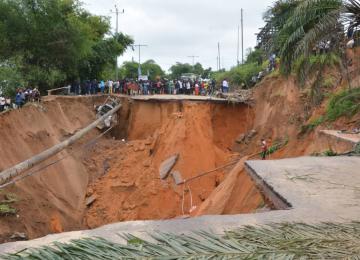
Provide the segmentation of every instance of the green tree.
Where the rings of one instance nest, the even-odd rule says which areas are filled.
[[[245,63],[249,64],[250,63],[258,63],[256,64],[261,65],[263,63],[265,55],[263,50],[259,48],[257,48],[253,51],[252,49],[249,49],[249,53],[248,51]]]
[[[130,61],[125,61],[127,62],[124,62],[120,69],[120,74],[122,78],[131,79],[137,79],[138,77],[138,63]]]
[[[90,78],[98,76],[108,63],[115,64],[115,56],[123,53],[126,48],[132,41],[129,37],[121,34],[109,36],[110,28],[109,18],[92,15],[83,9],[80,2],[76,0],[0,0],[0,31],[1,35],[0,46],[0,63],[8,65],[10,60],[16,57],[16,65],[19,69],[23,79],[31,85],[38,85],[42,90],[47,89],[63,82],[79,78]]]
[[[190,64],[186,63],[183,63],[177,62],[175,65],[171,66],[169,70],[170,70],[170,74],[171,78],[175,79],[180,78],[182,74],[187,73],[193,73],[193,68]]]
[[[163,77],[165,74],[165,73],[160,66],[161,65],[155,64],[157,63],[153,60],[149,60],[145,62],[144,62],[141,67],[142,69],[142,73],[148,75],[150,80],[154,80],[159,77]]]
[[[343,29],[339,21],[343,6],[341,0],[279,0],[266,13],[264,18],[267,23],[267,28],[273,33],[266,39],[271,45],[270,50],[278,53],[281,59],[281,69],[285,74],[289,74],[295,61],[302,56],[309,57],[315,45],[321,41],[325,41],[332,40],[332,46],[336,46],[335,41],[340,41],[338,35]]]
[[[204,72],[204,70],[201,64],[200,63],[196,63],[193,67],[192,69],[192,73],[196,74],[197,75],[202,75]]]
[[[158,77],[163,77],[165,74],[161,67],[153,60],[148,60],[141,64],[141,70],[143,75],[149,75],[149,80],[154,80]],[[138,63],[136,62],[131,62],[127,61],[129,62],[124,62],[120,70],[120,74],[122,78],[135,79],[139,78],[138,77]]]
[[[203,70],[203,74],[202,72],[201,76],[204,80],[205,79],[211,78],[212,74],[213,74],[212,69],[211,67],[208,68]]]

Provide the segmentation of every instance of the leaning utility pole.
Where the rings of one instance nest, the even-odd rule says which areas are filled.
[[[142,75],[141,70],[141,47],[146,47],[149,45],[141,44],[133,44],[132,46],[134,50],[134,47],[138,47],[139,60],[138,61],[138,78]]]
[[[244,42],[243,39],[244,41],[243,31],[244,33],[243,26],[243,9],[241,9],[241,40],[242,56],[242,65],[244,62]]]
[[[116,4],[115,6],[115,12],[111,12],[116,14],[116,36],[118,33],[118,18],[119,14],[123,14],[124,12],[124,8],[120,13]],[[115,63],[116,61],[115,68],[115,80],[118,80],[118,57],[116,54],[116,59]]]
[[[194,67],[195,63],[195,58],[198,58],[200,56],[191,55],[187,57],[192,58],[192,64]]]

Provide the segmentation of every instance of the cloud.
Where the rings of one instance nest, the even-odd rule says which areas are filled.
[[[237,57],[237,28],[240,23],[240,9],[244,8],[244,53],[247,48],[256,46],[256,38],[255,33],[263,26],[262,15],[274,0],[255,0],[249,1],[231,0],[216,1],[212,0],[123,0],[117,4],[120,10],[125,9],[125,13],[119,16],[119,30],[133,37],[136,43],[147,44],[148,46],[141,49],[141,61],[153,59],[166,70],[176,62],[193,62],[188,56],[193,55],[200,56],[195,60],[202,63],[204,67],[211,67],[216,70],[217,44],[220,41],[222,66],[228,68],[236,64]],[[84,7],[92,13],[100,15],[112,16],[112,25],[115,29],[115,15],[109,11],[114,10],[115,0],[83,0]],[[138,60],[138,51],[134,52],[130,49],[118,60],[121,62],[133,59]]]

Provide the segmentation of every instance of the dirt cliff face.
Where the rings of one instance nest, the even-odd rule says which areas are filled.
[[[173,218],[184,215],[225,214],[249,213],[265,206],[263,197],[243,168],[225,168],[193,181],[185,186],[176,186],[172,177],[160,181],[159,168],[162,162],[174,154],[180,154],[174,168],[185,180],[248,155],[260,153],[260,140],[264,138],[270,142],[287,141],[287,145],[271,155],[270,159],[307,155],[329,149],[330,141],[321,137],[314,131],[299,134],[303,125],[324,113],[327,99],[318,107],[309,109],[303,92],[293,78],[267,77],[253,90],[254,106],[189,101],[159,102],[129,101],[127,97],[122,97],[123,107],[118,114],[119,124],[108,135],[86,150],[82,149],[56,164],[0,192],[0,202],[6,194],[14,193],[19,199],[13,206],[19,211],[16,216],[0,216],[0,242],[6,241],[15,232],[24,232],[32,239],[49,233],[96,227],[117,221]],[[0,115],[0,142],[1,146],[0,168],[5,169],[34,155],[67,138],[94,120],[93,106],[104,101],[103,97],[55,97],[38,105],[32,105]],[[98,130],[94,130],[84,139],[36,168],[65,156],[99,134]],[[359,114],[352,119],[342,118],[332,123],[334,129],[349,128],[359,121]],[[90,197],[95,200],[87,207],[85,199]],[[344,87],[343,82],[330,91],[336,91]],[[335,144],[340,149],[347,149],[340,144]],[[226,176],[232,176],[231,180],[224,181]],[[259,159],[258,154],[252,159]],[[322,124],[318,129],[326,127]]]
[[[18,200],[14,206],[18,211],[16,216],[0,216],[0,241],[4,241],[15,232],[25,232],[30,238],[54,232],[82,228],[81,218],[84,208],[84,199],[88,183],[88,175],[85,168],[81,162],[81,158],[76,155],[69,157],[31,177],[25,179],[1,191],[2,196],[11,193],[15,194]],[[103,101],[103,98],[85,98],[81,99],[57,98],[37,105],[29,105],[19,110],[11,111],[0,115],[0,145],[1,149],[0,164],[0,169],[6,169],[60,142],[94,120],[93,105]],[[68,150],[63,152],[31,170],[27,173],[39,168],[48,163],[68,154]],[[97,133],[91,133],[88,138],[92,136]]]

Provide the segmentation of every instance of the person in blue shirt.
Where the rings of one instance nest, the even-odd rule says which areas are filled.
[[[15,98],[15,103],[19,109],[20,108],[21,108],[24,102],[22,91],[23,90],[18,90],[18,91]]]
[[[103,80],[101,80],[100,85],[101,93],[104,94],[105,86],[105,84]]]

